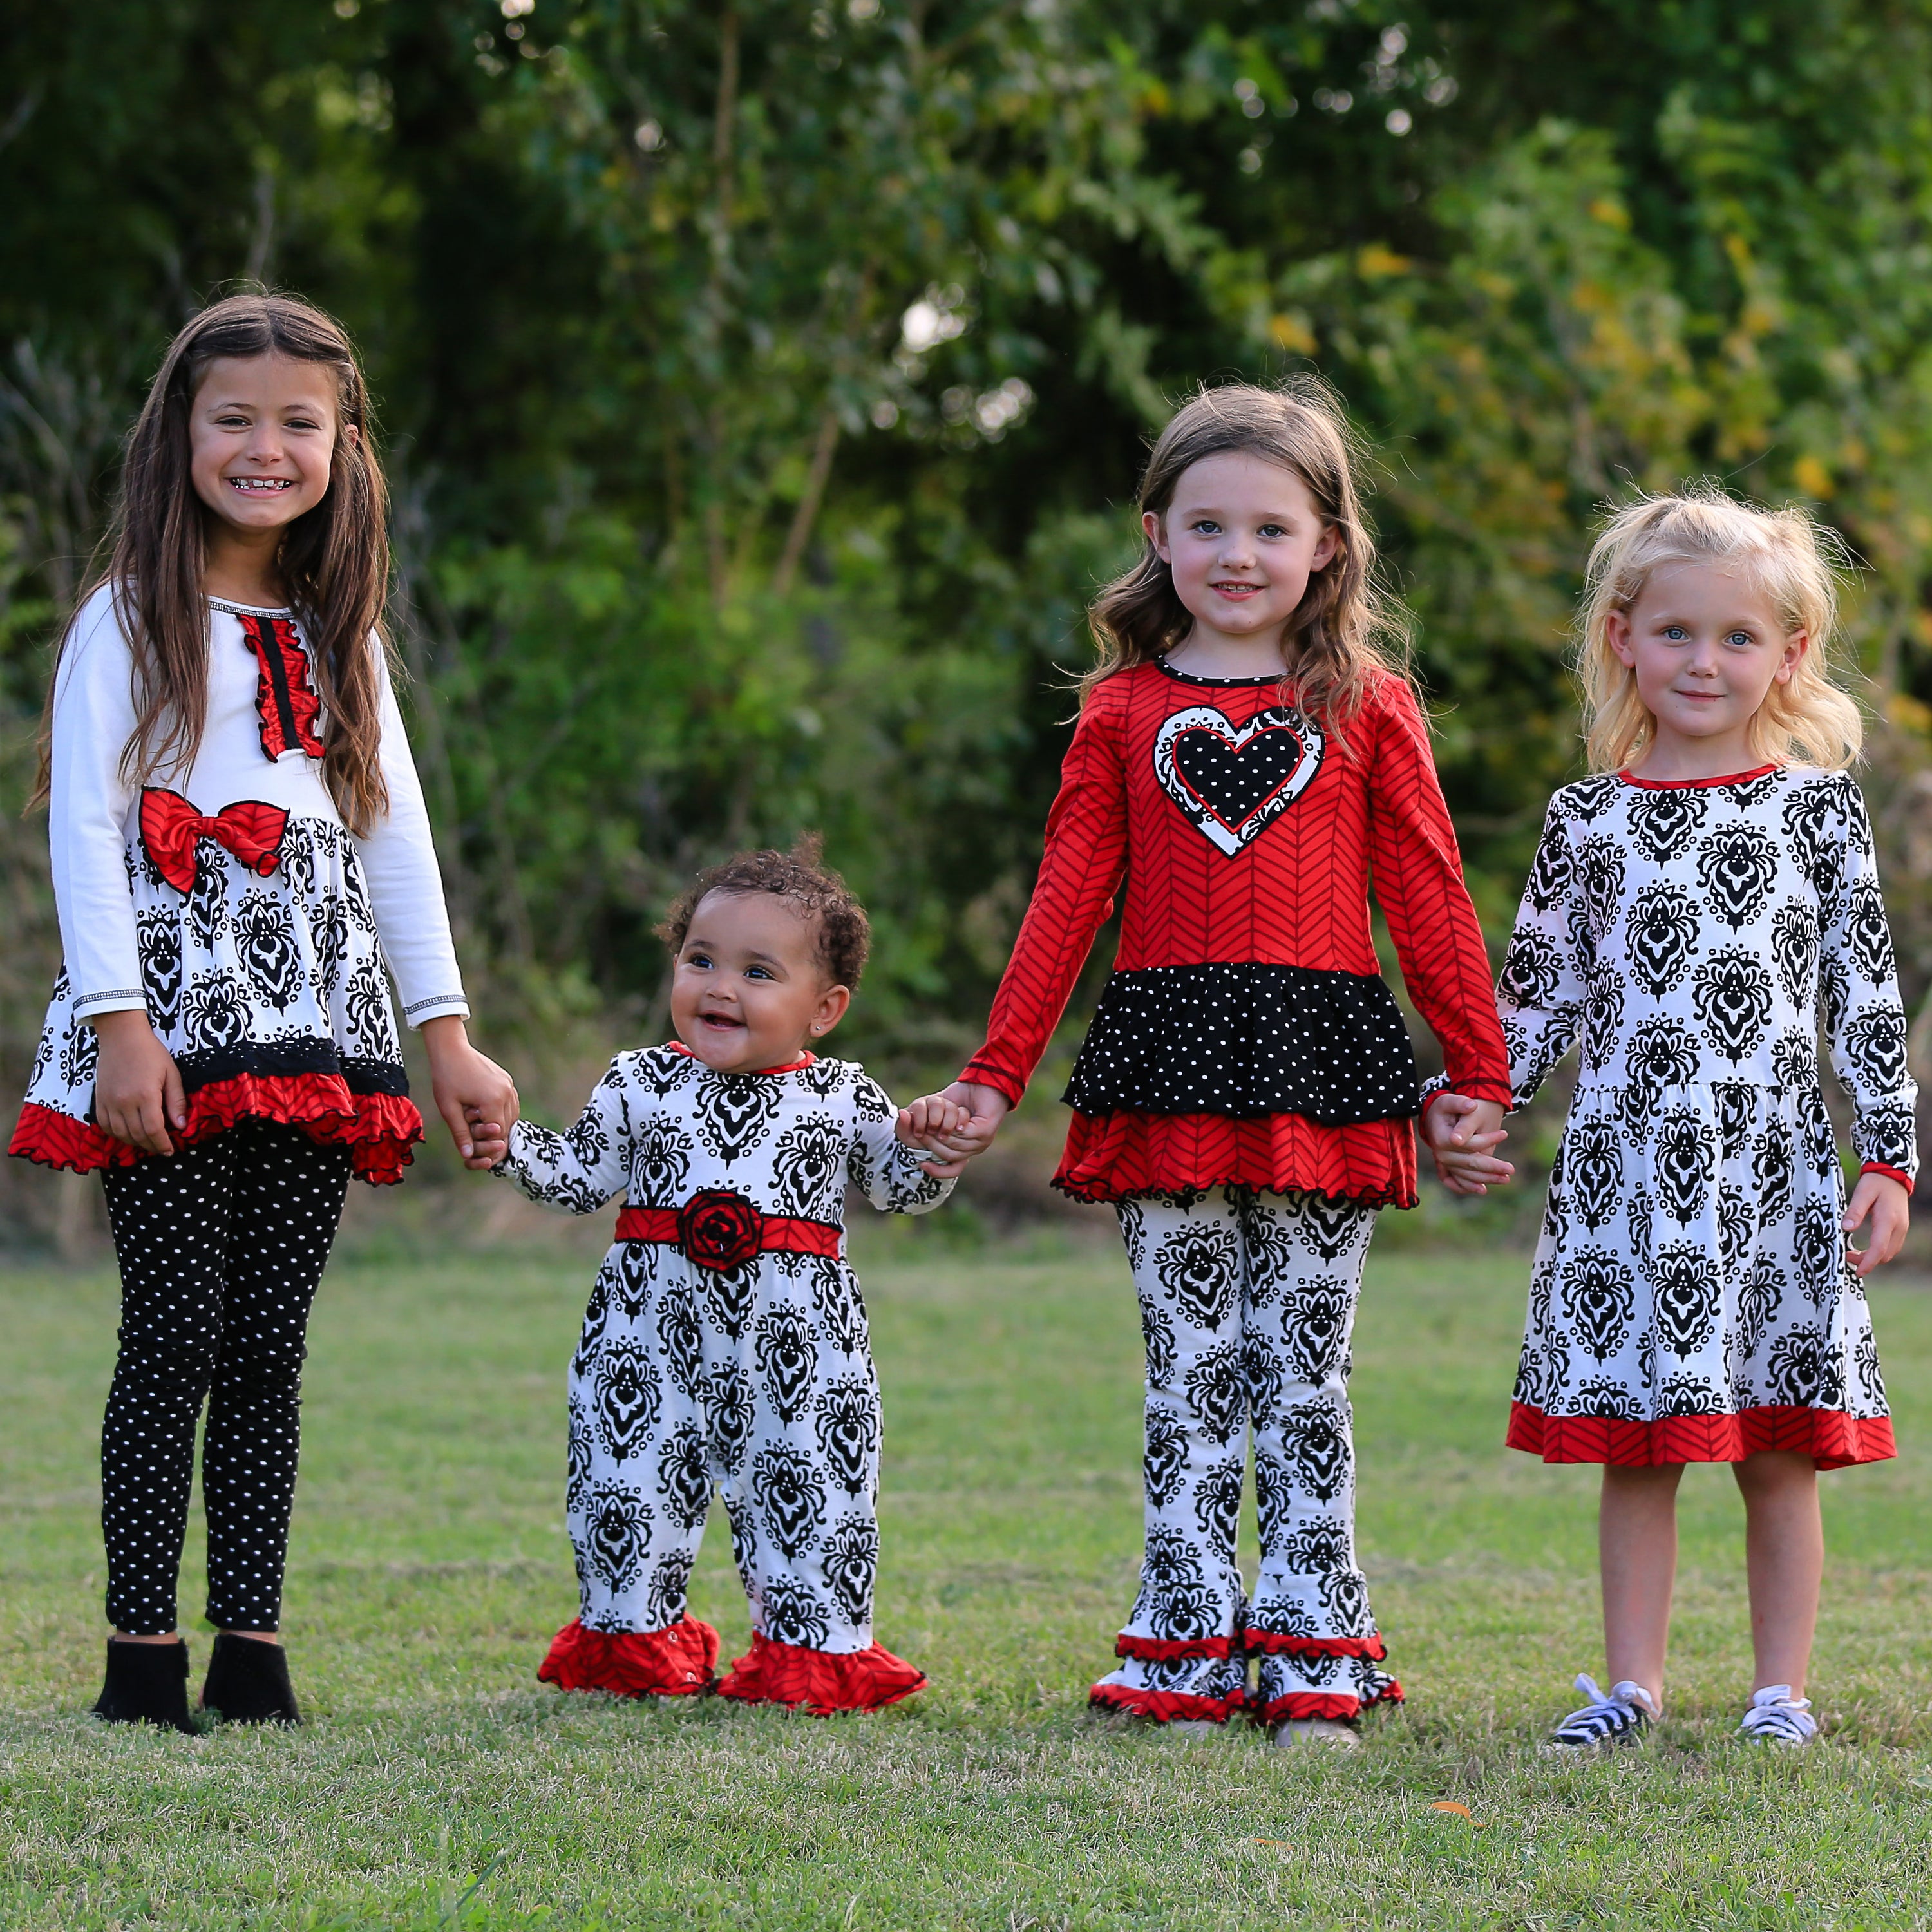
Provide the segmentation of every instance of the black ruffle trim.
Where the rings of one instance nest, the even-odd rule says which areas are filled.
[[[260,1078],[286,1078],[310,1074],[340,1076],[352,1095],[386,1095],[404,1099],[410,1093],[406,1070],[400,1064],[342,1054],[333,1042],[318,1037],[307,1036],[272,1042],[244,1042],[233,1046],[184,1053],[175,1056],[185,1093],[191,1094],[205,1087],[246,1075]]]
[[[1379,976],[1241,962],[1117,971],[1108,981],[1063,1100],[1088,1116],[1127,1111],[1161,1114],[1210,1113],[1240,1119],[1286,1112],[1332,1127],[1414,1115],[1420,1109],[1420,1078],[1406,1028],[1393,995]]]

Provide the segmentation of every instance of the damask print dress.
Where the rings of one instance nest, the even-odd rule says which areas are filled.
[[[1852,1148],[1862,1169],[1914,1184],[1916,1088],[1906,1069],[1906,1033],[1864,801],[1846,774],[1772,766],[1717,781],[1667,784],[1614,774],[1568,786],[1554,797],[1498,988],[1518,1107],[1526,1105],[1574,1043],[1580,1069],[1537,1252],[1508,1443],[1548,1460],[1646,1466],[1795,1450],[1830,1468],[1892,1456],[1894,1438],[1865,1296],[1845,1254],[1844,1174],[1817,1066],[1820,1028],[1852,1110]]]
[[[727,1696],[830,1711],[878,1708],[922,1688],[924,1674],[873,1641],[871,1619],[879,1542],[876,1507],[881,1418],[862,1300],[845,1251],[843,1212],[848,1183],[883,1212],[923,1214],[945,1200],[954,1184],[929,1178],[895,1135],[896,1108],[856,1064],[810,1056],[763,1072],[721,1074],[674,1044],[619,1055],[568,1133],[518,1123],[502,1166],[534,1198],[584,1215],[623,1195],[614,1240],[597,1275],[569,1378],[566,1517],[575,1552],[581,1612],[555,1639],[538,1676],[563,1688],[676,1696],[713,1688],[718,1634],[687,1612],[686,1592],[712,1495],[722,1494],[754,1624],[753,1646],[718,1688]]]
[[[131,1166],[142,1156],[104,1133],[93,1119],[95,1016],[143,1009],[181,1070],[189,1120],[177,1143],[190,1147],[244,1118],[292,1124],[319,1142],[350,1148],[355,1173],[372,1184],[399,1181],[422,1126],[407,1089],[387,980],[394,972],[410,1024],[469,1011],[454,956],[431,835],[399,709],[383,672],[380,757],[389,810],[366,838],[348,831],[320,776],[325,721],[299,621],[293,614],[210,601],[207,713],[192,764],[130,784],[120,762],[135,723],[132,659],[106,586],[78,614],[55,690],[50,836],[64,953],[10,1152],[76,1172]]]
[[[1372,880],[1413,1001],[1443,1045],[1449,1087],[1478,1100],[1507,1100],[1507,1066],[1484,949],[1415,698],[1400,680],[1381,678],[1342,736],[1282,702],[1280,679],[1206,680],[1153,663],[1116,674],[1090,694],[1067,755],[1038,880],[981,1048],[961,1076],[1019,1102],[1124,880],[1120,948],[1064,1097],[1074,1114],[1054,1184],[1075,1198],[1114,1204],[1120,1221],[1146,1336],[1144,1563],[1136,1600],[1114,1646],[1120,1666],[1091,1688],[1094,1704],[1150,1720],[1354,1718],[1366,1705],[1400,1698],[1354,1549],[1348,1343],[1376,1209],[1414,1203],[1418,1075],[1405,1022],[1382,975],[1369,920]],[[1250,1602],[1236,1556],[1249,1443],[1253,1445],[1262,1570]]]

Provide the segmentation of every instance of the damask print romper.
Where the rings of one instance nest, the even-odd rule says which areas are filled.
[[[1365,1705],[1399,1697],[1355,1553],[1348,1344],[1376,1210],[1414,1203],[1418,1072],[1405,1023],[1381,973],[1368,916],[1371,878],[1414,1002],[1443,1044],[1449,1087],[1476,1099],[1507,1100],[1507,1067],[1484,946],[1413,693],[1396,679],[1379,679],[1341,735],[1283,702],[1280,680],[1199,679],[1154,663],[1115,674],[1089,694],[1066,758],[1038,880],[982,1046],[962,1076],[1019,1101],[1124,878],[1120,950],[1065,1096],[1074,1114],[1055,1185],[1076,1198],[1116,1204],[1145,1330],[1145,1550],[1137,1599],[1115,1646],[1120,1666],[1091,1688],[1095,1704],[1154,1720],[1354,1718]],[[1241,1589],[1235,1542],[1250,1440],[1254,1447],[1262,1570],[1252,1604]]]
[[[856,1064],[806,1055],[790,1066],[748,1074],[718,1073],[675,1044],[619,1055],[567,1134],[519,1122],[502,1166],[532,1198],[585,1215],[624,1195],[616,1239],[598,1273],[569,1377],[567,1519],[575,1551],[581,1612],[555,1640],[538,1675],[561,1688],[676,1696],[712,1688],[718,1634],[686,1610],[686,1592],[713,1492],[722,1495],[754,1624],[753,1646],[719,1688],[725,1696],[832,1711],[890,1704],[923,1688],[923,1674],[872,1640],[880,1411],[859,1284],[845,1257],[843,1210],[848,1181],[883,1212],[924,1214],[950,1193],[895,1136],[896,1108]]]
[[[1528,1317],[1508,1441],[1546,1460],[1648,1466],[1794,1450],[1829,1468],[1892,1456],[1894,1438],[1865,1296],[1845,1253],[1844,1175],[1817,1067],[1820,1026],[1852,1109],[1852,1147],[1862,1167],[1913,1184],[1916,1088],[1906,1069],[1906,1033],[1864,801],[1846,774],[1772,766],[1722,780],[1675,785],[1605,775],[1564,788],[1553,799],[1498,988],[1518,1106],[1525,1106],[1574,1042],[1581,1069],[1533,1267]]]

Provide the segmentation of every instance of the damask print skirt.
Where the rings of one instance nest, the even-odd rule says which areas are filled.
[[[1720,1082],[1671,1087],[1585,1084],[1578,1090],[1559,1153],[1532,1274],[1527,1326],[1508,1442],[1549,1461],[1646,1465],[1732,1460],[1769,1449],[1808,1454],[1820,1468],[1884,1460],[1895,1449],[1868,1304],[1845,1254],[1844,1180],[1832,1124],[1818,1088]]]
[[[127,852],[148,1016],[183,1077],[189,1119],[177,1142],[190,1145],[247,1117],[295,1124],[318,1141],[351,1148],[355,1173],[372,1184],[398,1182],[423,1132],[420,1114],[410,1100],[374,914],[351,835],[324,819],[290,817],[274,872],[262,878],[212,838],[200,841],[194,890],[185,895],[161,878],[136,840]],[[139,1150],[109,1136],[93,1123],[95,1034],[72,1010],[73,991],[64,968],[53,991],[10,1154],[80,1172],[134,1163]]]

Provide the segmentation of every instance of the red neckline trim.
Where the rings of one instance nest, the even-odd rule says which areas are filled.
[[[1711,778],[1669,781],[1646,778],[1636,776],[1627,770],[1621,770],[1615,775],[1623,782],[1640,788],[1656,790],[1714,788],[1747,783],[1768,775],[1782,768],[1774,761],[1748,771]]]
[[[746,1070],[748,1077],[782,1075],[803,1070],[816,1064],[817,1056],[807,1050],[791,1062],[764,1068]],[[674,1040],[664,1043],[668,1049],[694,1059],[699,1057],[683,1042]]]

